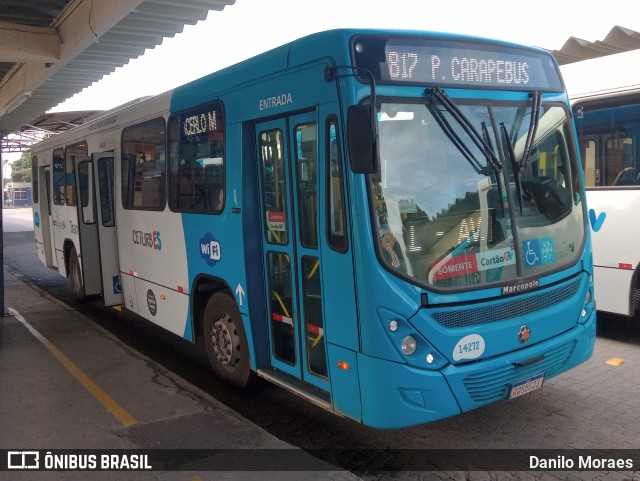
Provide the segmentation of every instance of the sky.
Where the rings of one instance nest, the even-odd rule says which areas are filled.
[[[516,2],[505,0],[451,0],[452,12],[430,0],[394,0],[387,2],[367,0],[236,0],[235,4],[227,7],[221,12],[212,11],[206,20],[194,26],[186,26],[183,33],[164,40],[162,44],[57,107],[52,111],[111,108],[136,98],[160,93],[295,39],[318,31],[343,27],[364,27],[427,30],[468,34],[505,40],[551,49],[559,49],[571,35],[590,41],[602,40],[613,26],[617,25],[640,31],[640,2],[636,0],[617,0],[614,8],[594,7],[594,3],[583,3],[584,8],[577,8],[578,2],[557,0],[538,0],[531,6],[516,6]],[[575,68],[563,69],[568,86],[593,79],[591,75],[574,73]],[[637,80],[632,83],[640,83],[640,71]]]
[[[568,38],[573,36],[590,41],[603,40],[615,24],[640,32],[640,2],[636,0],[617,0],[610,5],[557,0],[537,0],[530,5],[518,4],[512,0],[452,0],[439,4],[431,0],[394,0],[386,2],[367,0],[236,0],[235,4],[227,7],[221,12],[211,11],[206,19],[193,26],[185,26],[183,33],[166,39],[158,46],[54,108],[52,112],[93,109],[109,109],[143,96],[158,94],[303,36],[322,30],[344,27],[389,28],[461,33],[504,40],[551,49],[560,49]],[[640,84],[640,51],[603,59],[564,66],[562,70],[569,93],[578,93],[621,85]]]

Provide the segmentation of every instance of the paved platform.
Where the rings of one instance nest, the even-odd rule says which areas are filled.
[[[0,471],[0,479],[68,480],[75,479],[143,480],[148,479],[201,481],[210,480],[320,479],[355,480],[356,476],[336,468],[276,438],[202,391],[127,346],[71,307],[51,297],[13,269],[4,266],[5,317],[0,317],[0,450],[96,450],[84,452],[98,455],[118,450],[139,453],[147,452],[176,457],[162,460],[159,468],[146,471]],[[237,465],[246,466],[247,471],[235,471]],[[219,470],[233,465],[234,471]],[[177,451],[149,451],[145,450],[181,450]],[[266,470],[259,469],[263,462]]]

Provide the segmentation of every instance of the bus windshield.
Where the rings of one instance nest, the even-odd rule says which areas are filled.
[[[538,277],[578,261],[585,235],[585,224],[581,193],[581,180],[575,150],[571,148],[571,125],[565,108],[558,105],[544,105],[534,94],[534,101],[521,103],[466,103],[457,100],[453,107],[433,99],[426,103],[392,101],[380,103],[378,113],[380,160],[380,171],[371,177],[375,229],[379,243],[380,259],[386,267],[419,285],[445,289],[453,289],[507,282],[523,277]]]

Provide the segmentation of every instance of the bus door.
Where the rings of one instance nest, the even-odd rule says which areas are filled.
[[[100,255],[101,277],[104,306],[119,305],[123,303],[123,297],[119,263],[117,234],[115,220],[114,185],[114,156],[112,152],[92,154],[94,168],[95,196],[97,202],[96,209]]]
[[[87,157],[73,157],[77,190],[77,225],[73,220],[69,221],[71,232],[79,235],[82,276],[84,295],[88,296],[102,293],[99,272],[99,258],[100,254],[97,235],[95,199],[93,180],[93,165],[91,159]]]
[[[51,185],[51,167],[40,167],[39,180],[38,184],[40,190],[39,194],[40,204],[40,221],[42,225],[43,245],[45,257],[46,267],[57,267],[57,257],[55,253],[55,243],[51,202],[52,198]]]
[[[261,196],[263,246],[271,364],[275,368],[324,390],[328,390],[326,352],[323,322],[321,273],[322,267],[319,254],[318,203],[318,132],[316,116],[314,112],[258,124],[256,128]]]

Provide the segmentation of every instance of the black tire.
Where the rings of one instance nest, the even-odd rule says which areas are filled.
[[[75,247],[72,247],[69,253],[69,259],[68,263],[69,267],[69,277],[72,290],[77,301],[81,301],[85,299],[85,294],[81,271],[80,266]]]
[[[207,356],[214,372],[226,382],[236,387],[244,388],[253,383],[255,375],[251,370],[251,364],[248,343],[241,316],[235,301],[229,295],[220,292],[213,295],[208,300],[204,315],[204,343]]]

